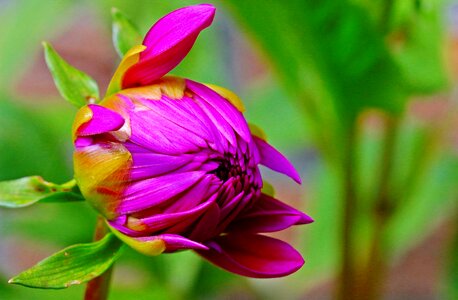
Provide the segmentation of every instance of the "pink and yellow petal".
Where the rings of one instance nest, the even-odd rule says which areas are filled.
[[[140,58],[140,53],[146,49],[146,46],[140,45],[136,45],[129,50],[125,55],[117,69],[114,74],[111,80],[107,90],[106,95],[109,96],[121,90],[122,88],[122,81],[125,74],[127,70],[138,62]]]
[[[128,184],[129,174],[132,161],[131,155],[124,146],[117,143],[107,143],[90,145],[80,149],[76,149],[74,155],[74,165],[75,177],[83,195],[98,211],[108,219],[112,219],[118,215],[117,210],[124,192]]]
[[[122,88],[126,88],[149,85],[153,83],[169,72],[181,62],[191,49],[200,32],[211,24],[213,20],[215,12],[215,8],[211,5],[207,4],[190,6],[174,11],[160,19],[150,30],[147,34],[143,43],[147,48],[140,54],[139,61],[128,69],[122,79]]]

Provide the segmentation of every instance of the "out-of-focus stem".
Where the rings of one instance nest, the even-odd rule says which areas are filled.
[[[396,139],[398,134],[399,123],[399,119],[390,115],[386,115],[384,119],[384,125],[385,129],[384,136],[384,145],[381,159],[380,170],[380,179],[373,208],[374,222],[374,229],[370,248],[368,261],[363,274],[364,283],[361,287],[361,299],[370,299],[376,300],[382,298],[384,284],[388,266],[386,254],[386,225],[393,214],[395,207],[395,203],[390,192],[390,179],[392,174],[393,162],[393,158],[395,150]]]
[[[109,288],[113,266],[113,265],[101,275],[88,282],[87,285],[84,297],[84,300],[105,300],[108,298]],[[97,241],[101,239],[108,233],[108,229],[103,218],[100,216],[98,216],[93,240]]]
[[[341,251],[342,255],[341,260],[341,270],[338,289],[337,299],[342,300],[352,300],[356,298],[357,283],[356,282],[356,265],[354,243],[353,236],[355,224],[355,211],[357,203],[356,199],[354,166],[354,157],[356,144],[357,128],[357,122],[355,122],[349,131],[345,143],[345,148],[343,160],[344,200],[343,219],[342,230]]]

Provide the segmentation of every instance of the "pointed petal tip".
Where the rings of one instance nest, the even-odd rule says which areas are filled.
[[[178,250],[186,250],[190,249],[195,250],[201,250],[205,251],[209,250],[209,247],[200,243],[176,234],[164,234],[157,236],[157,237],[161,239],[165,244],[166,249],[165,252],[174,252]]]
[[[297,223],[297,225],[304,224],[309,224],[315,222],[315,220],[311,217],[308,215],[304,213],[301,216],[301,217]]]
[[[229,234],[227,235],[218,237],[207,243],[210,249],[209,251],[197,251],[202,257],[208,260],[212,263],[224,269],[233,273],[248,277],[257,278],[275,278],[289,275],[297,271],[303,266],[305,262],[301,254],[289,244],[277,239],[265,236],[254,234]]]
[[[272,170],[283,174],[289,177],[299,184],[303,183],[299,173],[289,160],[280,152],[271,145],[265,141],[255,135],[252,135],[254,141],[259,151],[261,158],[260,164],[261,164]]]
[[[201,31],[210,26],[214,19],[216,8],[210,4],[202,4],[198,5],[184,7],[171,12],[163,17],[154,24],[145,36],[142,44],[147,48],[139,56],[139,62],[128,69],[122,81],[122,87],[144,86],[150,84],[165,75],[177,66],[185,57],[191,49],[198,36]]]

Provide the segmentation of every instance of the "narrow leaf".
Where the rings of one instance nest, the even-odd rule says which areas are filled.
[[[354,120],[359,112],[368,107],[376,107],[395,113],[403,112],[406,99],[404,95],[404,84],[399,70],[385,44],[384,39],[364,11],[350,1],[325,0],[321,1],[307,0],[292,0],[286,5],[282,0],[271,0],[267,6],[262,0],[244,1],[229,0],[225,3],[255,37],[270,57],[285,85],[296,95],[302,95],[301,100],[320,122],[325,122],[327,128],[332,111],[336,111],[338,120]]]
[[[116,8],[112,8],[112,21],[113,19],[112,28],[112,37],[113,43],[117,52],[121,58],[134,46],[142,43],[142,37],[137,28],[121,11]]]
[[[18,208],[28,206],[40,201],[41,202],[53,202],[76,201],[83,201],[84,199],[80,193],[75,181],[75,180],[70,181],[61,185],[48,182],[39,176],[31,176],[9,181],[0,182],[0,207]]]
[[[83,244],[74,245],[56,253],[40,262],[33,267],[16,276],[9,280],[9,283],[21,285],[34,288],[53,289],[62,289],[74,285],[84,283],[104,273],[119,257],[121,253],[120,249],[123,244],[112,233],[108,233],[102,240],[96,242]]]
[[[60,57],[54,49],[48,43],[44,42],[43,44],[46,62],[54,80],[56,86],[63,98],[64,98],[69,102],[78,107],[84,106],[89,103],[95,103],[99,98],[99,91],[97,83],[89,76],[83,72],[73,67]]]

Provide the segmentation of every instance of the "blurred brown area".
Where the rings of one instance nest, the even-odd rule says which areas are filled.
[[[60,55],[71,64],[77,68],[83,70],[97,81],[101,90],[100,93],[103,95],[117,64],[118,57],[112,45],[111,38],[111,34],[108,27],[103,25],[93,12],[84,10],[78,12],[68,27],[63,29],[53,40],[49,41]],[[26,71],[17,79],[12,92],[21,98],[33,100],[38,98],[45,102],[46,99],[59,100],[59,95],[51,76],[47,68],[42,51],[39,51],[30,69]]]

